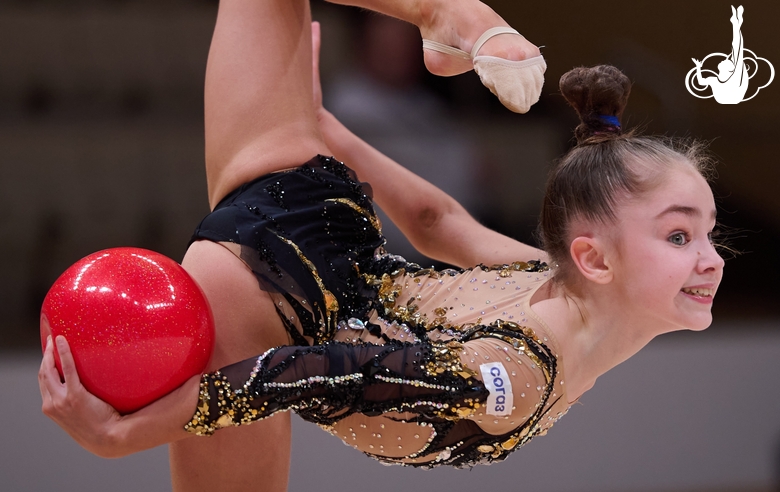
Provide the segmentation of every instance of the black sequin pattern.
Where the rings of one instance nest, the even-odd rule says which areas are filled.
[[[279,411],[294,410],[304,419],[326,427],[356,412],[371,416],[392,412],[412,412],[416,417],[407,421],[432,426],[436,436],[424,450],[425,454],[438,454],[439,460],[425,463],[411,463],[370,453],[365,453],[381,461],[403,465],[430,468],[443,465],[466,467],[500,461],[541,432],[540,419],[550,407],[549,401],[556,374],[556,361],[545,345],[514,323],[498,322],[487,326],[478,325],[465,330],[457,341],[438,343],[427,340],[415,343],[391,341],[384,345],[331,342],[322,345],[301,347],[290,346],[272,349],[257,358],[248,359],[202,377],[199,409],[185,428],[198,435],[209,435],[221,428],[249,423],[266,418]],[[484,402],[488,394],[484,386],[459,360],[461,345],[469,340],[487,337],[512,342],[522,341],[548,373],[548,382],[536,411],[517,429],[499,436],[484,433],[473,421],[460,418]]]
[[[400,291],[396,278],[458,276],[465,270],[430,270],[384,252],[380,224],[372,208],[370,187],[359,182],[351,170],[335,159],[319,156],[298,168],[261,177],[228,194],[201,223],[192,238],[240,243],[241,257],[256,274],[260,287],[272,294],[278,314],[290,334],[291,346],[275,348],[258,357],[239,362],[202,377],[198,409],[185,429],[206,436],[223,427],[245,424],[268,417],[279,411],[294,410],[301,416],[326,428],[356,412],[372,417],[393,412],[414,415],[408,422],[435,430],[426,446],[411,457],[437,455],[435,461],[418,463],[366,453],[383,462],[428,468],[443,465],[464,467],[501,460],[542,431],[541,419],[554,403],[550,401],[557,372],[556,357],[532,331],[514,323],[499,320],[492,323],[444,327],[416,312],[414,305],[396,306],[395,299]],[[519,348],[543,370],[547,381],[536,411],[515,430],[500,436],[486,434],[469,416],[485,401],[489,393],[472,370],[462,364],[459,355],[464,343],[481,338],[497,339]],[[359,322],[368,332],[383,339],[384,345],[334,342],[335,329],[348,322]],[[384,320],[403,324],[414,336],[414,342],[402,342],[388,337],[369,319],[374,312]],[[546,272],[546,264],[532,261],[501,265],[475,267],[504,276],[516,272]],[[429,334],[436,330],[449,336],[446,340],[430,340]]]
[[[434,416],[450,409],[482,402],[488,393],[477,379],[458,377],[453,369],[440,374],[429,370],[431,364],[444,363],[462,370],[457,359],[458,346],[436,347],[429,342],[414,344],[395,341],[386,345],[354,344],[331,342],[317,346],[276,348],[256,359],[249,359],[204,376],[201,387],[206,391],[199,412],[190,424],[190,429],[199,434],[210,434],[219,428],[263,419],[279,411],[293,409],[304,419],[323,425],[329,425],[357,411],[370,416],[392,411],[410,411]]]
[[[320,344],[330,340],[339,321],[351,317],[365,317],[371,308],[375,293],[360,274],[360,270],[372,262],[375,253],[384,243],[373,208],[368,185],[360,183],[349,168],[332,158],[318,156],[302,166],[292,170],[266,175],[242,186],[224,198],[196,229],[192,241],[203,239],[234,242],[242,246],[242,259],[252,268],[262,288],[274,294],[278,311],[286,326],[294,343]]]

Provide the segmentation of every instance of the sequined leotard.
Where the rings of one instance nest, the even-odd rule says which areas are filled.
[[[549,279],[547,265],[533,261],[471,269],[437,271],[420,267],[383,252],[380,226],[371,206],[368,187],[361,185],[347,167],[333,159],[318,157],[295,170],[261,177],[228,195],[200,225],[193,238],[240,243],[242,259],[251,266],[262,288],[271,293],[279,314],[290,334],[291,346],[280,347],[202,377],[199,407],[186,430],[205,436],[222,427],[245,424],[289,408],[381,462],[428,467],[445,464],[459,467],[501,460],[536,435],[542,434],[568,409],[561,366],[552,335],[528,304],[534,292]]]

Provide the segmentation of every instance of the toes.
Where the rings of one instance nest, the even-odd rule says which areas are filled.
[[[505,59],[511,61],[521,61],[533,58],[541,54],[539,48],[530,42],[522,35],[505,33],[487,40],[480,49],[478,55],[487,55]]]

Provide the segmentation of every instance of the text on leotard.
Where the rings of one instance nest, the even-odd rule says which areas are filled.
[[[511,414],[513,403],[513,396],[511,382],[509,379],[507,371],[501,362],[493,362],[479,365],[484,385],[488,389],[489,393],[488,401],[486,403],[486,412],[491,415],[502,416]]]

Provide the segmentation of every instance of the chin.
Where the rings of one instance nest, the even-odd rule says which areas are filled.
[[[703,331],[710,327],[712,323],[711,319],[710,322],[696,326],[689,328],[690,331],[698,332]]]
[[[666,328],[662,328],[659,332],[659,334],[684,331],[700,332],[706,330],[712,323],[712,316],[706,317],[697,317],[694,319],[687,317],[685,319],[667,320],[667,322],[661,324],[666,326]]]
[[[712,323],[713,319],[712,314],[708,312],[706,315],[697,316],[695,319],[689,321],[684,325],[687,330],[696,332],[703,331],[710,327]]]

